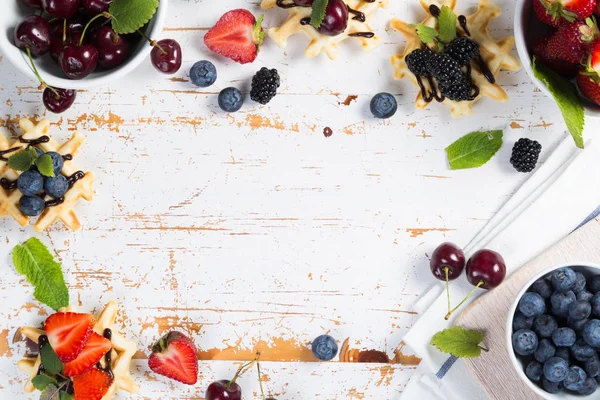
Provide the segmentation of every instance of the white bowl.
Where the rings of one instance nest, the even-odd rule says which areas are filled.
[[[600,389],[592,395],[586,396],[571,394],[562,391],[557,394],[552,394],[548,393],[527,378],[524,370],[526,366],[514,353],[512,343],[512,336],[513,332],[512,325],[514,315],[519,302],[523,295],[536,280],[549,274],[554,270],[565,267],[569,267],[575,271],[583,273],[587,277],[595,275],[600,275],[600,265],[591,264],[583,262],[584,263],[573,263],[557,266],[540,273],[532,278],[521,290],[516,297],[509,310],[506,325],[506,343],[510,359],[520,378],[537,394],[546,399],[567,400],[595,400],[600,399]]]
[[[147,56],[153,48],[140,36],[140,40],[136,47],[132,49],[132,54],[124,64],[114,69],[94,72],[87,77],[80,80],[72,80],[65,77],[60,67],[47,55],[34,59],[36,66],[42,77],[49,85],[60,88],[71,89],[85,89],[98,86],[105,85],[127,74],[137,67]],[[27,54],[15,46],[13,40],[14,29],[21,19],[38,11],[23,5],[17,0],[3,0],[3,9],[0,13],[0,26],[2,30],[0,34],[0,53],[7,59],[19,70],[37,82],[37,78],[33,72]],[[146,33],[149,37],[158,40],[163,28],[167,13],[168,0],[160,0],[160,4],[155,15],[147,26]]]
[[[543,93],[552,98],[551,94],[545,85],[538,79],[534,75],[531,65],[532,56],[531,47],[534,40],[551,31],[551,28],[538,21],[534,14],[532,3],[535,0],[517,0],[515,5],[514,24],[514,32],[517,50],[522,66],[528,74],[530,78]],[[585,114],[589,116],[600,117],[600,106],[588,100],[583,95]]]

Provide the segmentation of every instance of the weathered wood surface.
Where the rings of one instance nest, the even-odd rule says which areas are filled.
[[[393,81],[389,57],[401,48],[404,39],[387,25],[393,16],[417,21],[423,18],[418,2],[393,0],[389,9],[380,11],[371,24],[383,36],[382,46],[367,54],[351,43],[343,44],[341,60],[304,59],[305,39],[297,37],[283,51],[268,41],[255,64],[243,66],[210,55],[201,42],[203,34],[225,10],[244,6],[258,13],[257,1],[172,0],[164,36],[179,40],[185,52],[184,67],[173,77],[160,76],[147,61],[134,73],[111,86],[79,93],[76,106],[59,117],[44,113],[36,83],[25,78],[5,60],[0,62],[0,123],[13,129],[20,116],[52,118],[54,135],[63,140],[78,129],[88,137],[77,164],[96,172],[96,200],[77,207],[84,229],[74,233],[57,226],[37,236],[54,249],[64,265],[74,304],[85,310],[98,309],[112,298],[122,303],[124,333],[141,344],[135,375],[142,388],[139,399],[201,398],[210,380],[230,377],[238,364],[230,361],[250,358],[257,349],[262,351],[265,362],[266,386],[279,399],[398,399],[418,362],[400,341],[417,316],[411,310],[411,304],[433,282],[427,266],[427,255],[444,239],[465,245],[527,176],[514,172],[508,162],[512,143],[525,134],[543,143],[543,161],[564,135],[564,127],[555,104],[537,91],[524,72],[502,73],[499,79],[511,98],[507,104],[484,100],[476,105],[473,116],[454,120],[439,104],[421,112],[414,109],[415,88],[407,81]],[[25,348],[12,340],[19,326],[40,323],[49,311],[34,301],[30,286],[16,274],[9,260],[12,247],[34,234],[7,219],[0,221],[0,259],[4,261],[0,286],[0,389],[5,397],[21,398],[24,378],[14,367]],[[149,373],[143,356],[161,333],[175,327],[191,334],[199,347],[201,379],[196,387],[185,387]],[[486,167],[452,173],[446,165],[444,147],[472,130],[508,127],[504,149]],[[229,115],[218,110],[215,93],[229,85],[248,90],[250,77],[262,66],[278,68],[284,81],[278,97],[265,108],[248,101],[241,112]],[[312,358],[306,344],[324,331],[349,344],[344,359],[355,361],[382,354],[359,352],[372,349],[385,353],[389,363],[312,363]],[[206,91],[189,84],[186,73],[195,61],[206,58],[216,61],[220,80]],[[374,121],[367,108],[371,95],[384,90],[398,95],[399,111],[392,120]],[[500,1],[505,14],[491,25],[496,36],[511,34],[513,1]],[[258,384],[252,373],[241,379],[248,398],[257,398]],[[285,18],[285,11],[268,11],[265,25],[271,26]],[[324,138],[323,128],[331,127],[334,136]]]

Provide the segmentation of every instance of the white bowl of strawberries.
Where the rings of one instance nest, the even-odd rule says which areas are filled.
[[[552,97],[551,90],[536,76],[532,63],[535,57],[536,64],[542,64],[577,86],[578,92],[583,100],[585,114],[589,116],[600,116],[600,31],[596,19],[596,15],[600,16],[600,1],[594,0],[517,0],[515,11],[514,26],[517,50],[525,70],[541,91]]]

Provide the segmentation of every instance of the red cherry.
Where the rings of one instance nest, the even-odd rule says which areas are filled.
[[[347,5],[345,4],[343,0],[330,0],[327,6],[325,16],[319,28],[317,29],[319,33],[330,36],[336,36],[342,33],[346,30],[348,22],[349,13]]]
[[[43,102],[46,108],[50,111],[54,113],[61,113],[67,110],[74,103],[76,96],[76,90],[67,89],[53,88],[46,87],[43,93]]]
[[[66,44],[63,48],[58,60],[61,67],[66,76],[71,79],[81,79],[92,73],[96,68],[98,61],[98,51],[93,45],[86,45],[78,46],[70,44]]]
[[[466,267],[466,271],[467,277],[470,283],[475,286],[479,285],[479,287],[486,289],[491,289],[496,287],[501,284],[505,277],[506,273],[506,266],[503,257],[498,253],[491,250],[484,249],[476,252],[468,261]]]
[[[168,74],[172,74],[178,71],[182,63],[182,55],[181,48],[177,41],[170,39],[165,39],[158,41],[151,51],[151,59],[152,63],[158,71]]]
[[[81,5],[85,13],[91,16],[94,16],[103,12],[107,12],[112,0],[81,0]]]
[[[447,278],[449,280],[453,280],[459,277],[465,266],[465,261],[466,261],[464,253],[459,247],[451,243],[445,242],[438,246],[431,256],[430,265],[431,271],[436,278],[443,281],[446,281],[446,268],[448,273]]]
[[[44,11],[53,17],[63,19],[67,19],[74,15],[78,11],[79,7],[79,0],[42,0],[42,4]]]
[[[17,26],[14,33],[14,40],[17,47],[24,50],[28,48],[34,56],[41,56],[49,51],[51,40],[51,27],[47,20],[37,15],[31,15],[22,20]]]
[[[231,384],[229,380],[220,380],[210,384],[207,389],[205,395],[205,400],[242,400],[242,394],[241,387],[237,383],[233,382]]]
[[[98,62],[101,67],[107,69],[111,69],[119,66],[130,56],[130,48],[129,44],[123,35],[116,35],[113,29],[109,26],[103,26],[96,31],[92,37],[91,42],[96,48],[99,54]]]

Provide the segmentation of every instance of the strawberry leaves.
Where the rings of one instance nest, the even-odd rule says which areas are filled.
[[[483,333],[473,330],[464,329],[460,327],[453,327],[436,333],[432,338],[430,344],[434,346],[444,353],[448,353],[460,358],[477,358],[481,353],[480,343],[484,340],[485,336]]]
[[[159,4],[159,0],[113,0],[109,7],[109,12],[112,18],[112,29],[118,34],[127,34],[135,32],[149,22],[155,14]]]

